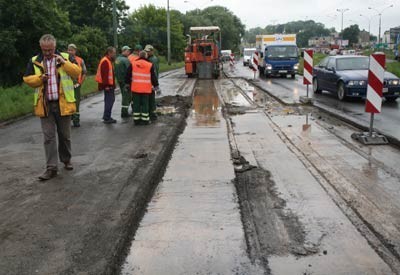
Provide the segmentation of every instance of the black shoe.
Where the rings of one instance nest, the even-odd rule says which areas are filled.
[[[69,160],[68,162],[64,162],[64,168],[67,170],[73,170],[73,166],[71,162]]]
[[[57,176],[57,170],[46,170],[43,174],[38,177],[39,179],[39,180],[43,181],[48,180]]]
[[[111,118],[107,120],[102,121],[104,122],[102,123],[108,124],[112,124],[117,122],[118,121],[112,118]]]
[[[73,127],[80,127],[80,123],[78,122],[73,122]]]

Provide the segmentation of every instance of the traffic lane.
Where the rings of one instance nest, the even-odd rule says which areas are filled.
[[[146,127],[135,127],[131,118],[124,120],[119,120],[117,124],[106,125],[101,121],[103,110],[103,95],[99,94],[83,101],[81,105],[81,128],[72,128],[73,171],[59,170],[59,176],[47,182],[40,182],[35,179],[44,169],[43,137],[40,126],[40,119],[33,117],[23,120],[0,129],[0,172],[3,176],[0,180],[0,241],[2,248],[0,252],[0,270],[6,274],[54,274],[87,272],[93,274],[99,274],[111,269],[122,247],[120,242],[125,238],[130,224],[135,223],[156,179],[158,172],[162,170],[168,159],[176,138],[184,121],[184,113],[178,113],[173,116],[160,116],[156,123]],[[120,95],[116,95],[116,102],[112,113],[115,118],[120,117],[121,99]],[[162,84],[167,91],[168,86]]]
[[[335,94],[324,91],[320,94],[315,94],[313,98],[316,106],[323,108],[326,107],[332,108],[341,114],[354,120],[354,119],[365,127],[369,127],[370,119],[370,114],[365,112],[365,100],[359,99],[349,99],[346,101],[339,101]],[[382,106],[382,113],[374,115],[374,127],[380,131],[388,134],[399,140],[400,140],[400,129],[399,125],[400,117],[400,104],[398,101],[392,102],[387,102],[383,99]]]

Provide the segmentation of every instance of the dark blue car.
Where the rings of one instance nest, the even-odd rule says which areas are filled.
[[[337,94],[339,100],[344,100],[347,98],[365,98],[367,92],[369,61],[369,57],[365,56],[328,56],[321,61],[313,70],[313,89],[314,93],[320,93],[324,90]],[[385,72],[383,95],[387,101],[395,101],[400,95],[400,81],[398,77],[389,72]]]

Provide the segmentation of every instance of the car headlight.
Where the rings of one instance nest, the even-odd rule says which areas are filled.
[[[272,70],[272,65],[270,64],[266,64],[266,69],[268,70]]]
[[[362,86],[366,85],[366,81],[360,81],[354,80],[356,81],[350,81],[348,82],[348,86]]]
[[[294,65],[293,68],[294,70],[298,70],[299,66],[299,63],[298,63]]]
[[[399,85],[400,81],[399,83],[399,80],[389,80],[388,84],[389,82],[389,85],[395,86]]]

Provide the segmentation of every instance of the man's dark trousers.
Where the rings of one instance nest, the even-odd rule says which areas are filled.
[[[106,121],[111,119],[111,114],[114,102],[115,102],[115,93],[114,89],[110,89],[108,90],[104,90],[104,107],[103,120],[105,120]]]

